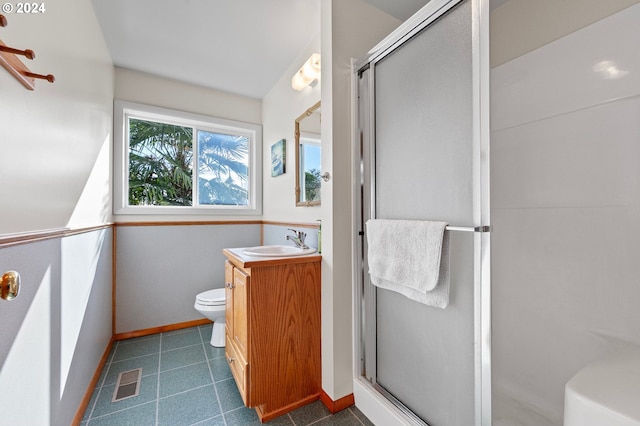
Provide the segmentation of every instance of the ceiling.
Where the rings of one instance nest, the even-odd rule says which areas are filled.
[[[111,55],[115,65],[156,75],[254,98],[262,99],[299,55],[320,34],[320,0],[91,0]],[[403,21],[425,5],[430,0],[363,0]],[[492,7],[503,2],[507,0],[491,0]]]

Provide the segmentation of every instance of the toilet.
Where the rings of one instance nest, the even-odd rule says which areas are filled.
[[[198,294],[195,301],[194,308],[203,316],[213,321],[213,329],[210,344],[215,347],[225,347],[225,288],[219,288],[206,291]]]
[[[564,426],[640,426],[640,351],[636,350],[595,362],[585,367],[566,383],[565,391]]]

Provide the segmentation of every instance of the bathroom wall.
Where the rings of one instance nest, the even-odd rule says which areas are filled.
[[[9,425],[67,425],[71,423],[111,337],[112,232],[110,228],[80,234],[0,248],[0,268],[17,270],[21,276],[21,288],[19,296],[11,301],[0,300],[0,394],[1,423]]]
[[[217,90],[160,77],[120,67],[115,67],[115,81],[114,98],[134,102],[216,117],[253,123],[261,123],[261,101],[259,100]]]
[[[21,49],[32,49],[36,55],[34,60],[22,59],[34,73],[55,75],[55,83],[37,79],[35,91],[29,91],[4,69],[0,67],[0,157],[2,161],[0,168],[0,197],[3,207],[0,211],[0,235],[4,234],[72,226],[96,225],[110,221],[110,160],[112,129],[113,66],[90,2],[78,0],[67,0],[54,6],[47,3],[43,14],[5,14],[9,25],[0,29],[0,37],[5,44]]]
[[[352,135],[352,84],[351,59],[361,57],[400,24],[398,20],[360,0],[321,0],[321,45],[323,80],[321,92],[322,104],[322,138],[323,142],[322,159],[323,169],[331,173],[331,179],[322,185],[322,322],[322,376],[323,390],[335,401],[353,392],[352,344],[352,258],[353,220],[351,208],[354,186]]]
[[[640,39],[640,4],[611,15],[594,6],[595,13],[603,19],[574,32],[572,12],[549,8],[541,2],[535,18],[563,12],[549,22],[566,19],[568,31],[562,37],[492,69],[492,137],[491,141],[492,255],[494,425],[562,425],[564,384],[582,367],[599,358],[640,343],[639,279],[640,233],[640,148],[638,144],[640,103],[640,60],[633,40]],[[493,33],[507,37],[507,16],[496,13],[510,6],[509,14],[523,13],[526,2],[512,1],[497,9],[492,18]],[[520,32],[534,31],[529,27],[519,26]],[[503,45],[492,38],[492,47]],[[533,35],[515,37],[537,39]]]
[[[263,203],[263,219],[269,221],[281,221],[307,223],[312,223],[321,218],[321,206],[303,207],[297,207],[295,201],[295,187],[296,183],[295,166],[295,146],[294,125],[295,119],[320,100],[321,81],[313,87],[309,86],[301,91],[294,90],[291,86],[291,78],[313,53],[320,53],[320,34],[304,49],[263,99],[262,119],[263,125],[263,190],[265,195]],[[282,139],[286,139],[286,173],[276,177],[271,177],[271,145]]]
[[[260,224],[192,224],[129,225],[116,227],[116,334],[174,324],[203,318],[194,308],[195,297],[198,293],[215,288],[224,288],[224,263],[223,248],[260,245]]]
[[[319,35],[290,67],[262,101],[170,80],[123,68],[115,68],[115,98],[135,102],[253,123],[263,123],[263,217],[244,216],[157,216],[119,215],[114,218],[117,223],[116,264],[116,333],[123,333],[203,318],[192,308],[196,294],[207,289],[222,287],[224,276],[224,259],[221,248],[259,245],[262,237],[261,225],[256,222],[263,219],[291,223],[314,223],[319,217],[319,208],[299,208],[295,206],[294,119],[320,99],[320,84],[298,92],[291,88],[291,77],[311,54],[319,51]],[[274,179],[270,175],[270,146],[282,138],[287,139],[287,173]],[[286,226],[269,225],[267,235],[274,243],[285,244]],[[310,233],[310,241],[315,241],[315,231]],[[221,221],[225,223],[215,224],[210,221]],[[236,220],[244,223],[230,224]],[[207,222],[198,226],[197,221]],[[188,222],[183,226],[176,222]]]
[[[315,224],[294,224],[265,223],[262,227],[262,244],[269,245],[273,244],[290,245],[294,245],[293,242],[286,240],[286,235],[292,235],[292,232],[288,229],[294,229],[302,231],[306,233],[305,245],[314,248],[318,248],[318,226]]]
[[[196,294],[209,289],[223,287],[224,273],[224,259],[221,248],[260,244],[260,216],[163,215],[159,216],[137,215],[118,215],[113,218],[117,224],[116,231],[116,334],[173,324],[202,318],[193,307]],[[260,124],[262,120],[262,101],[155,76],[137,71],[116,67],[114,98],[134,102],[228,119]]]
[[[15,269],[22,277],[21,293],[14,301],[0,301],[0,423],[19,425],[69,425],[72,420],[111,337],[111,285],[112,231],[99,227],[111,221],[110,161],[112,134],[113,66],[90,2],[78,0],[66,0],[57,2],[45,2],[46,12],[39,14],[6,14],[8,26],[0,29],[0,37],[4,43],[17,48],[35,50],[35,60],[23,60],[33,72],[55,75],[55,83],[38,80],[34,91],[29,91],[0,67],[0,205],[0,274]],[[82,228],[98,226],[99,228],[79,234],[60,232],[56,238],[37,241],[26,239],[19,245],[7,244],[17,233],[22,234],[57,228]]]

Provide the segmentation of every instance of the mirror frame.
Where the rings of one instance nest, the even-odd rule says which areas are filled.
[[[296,206],[317,206],[321,204],[321,200],[307,201],[301,201],[300,172],[301,165],[300,164],[300,122],[304,119],[312,115],[315,111],[319,109],[321,105],[321,101],[319,101],[308,109],[295,120],[295,177],[296,181],[295,188],[295,194]]]

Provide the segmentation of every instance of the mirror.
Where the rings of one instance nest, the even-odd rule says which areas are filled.
[[[295,132],[296,184],[296,206],[307,206],[320,205],[321,179],[321,133],[320,129],[321,121],[321,116],[320,101],[306,111],[295,120]]]

